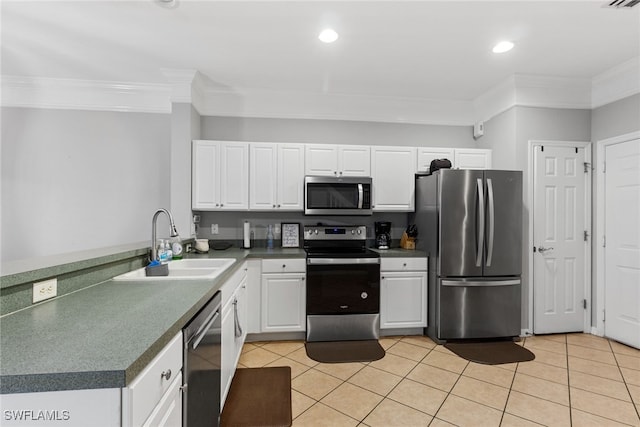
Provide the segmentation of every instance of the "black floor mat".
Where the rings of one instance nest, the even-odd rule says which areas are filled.
[[[443,346],[464,359],[478,363],[492,365],[531,361],[535,359],[535,354],[523,347],[511,341],[494,341],[490,342],[485,341],[481,342],[448,342]]]
[[[308,357],[319,362],[328,363],[368,362],[378,360],[385,356],[385,352],[377,340],[363,340],[361,341],[342,341],[320,342],[306,342],[305,347]]]
[[[291,389],[291,368],[286,367],[252,368],[241,368],[236,370],[223,410],[220,423],[221,427],[272,427],[291,426],[292,422]]]

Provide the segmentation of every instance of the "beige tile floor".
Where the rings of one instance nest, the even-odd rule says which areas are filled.
[[[292,371],[292,394],[293,426],[435,426],[625,426],[640,426],[640,351],[616,342],[586,334],[560,334],[529,337],[519,343],[536,354],[535,361],[514,364],[489,366],[466,361],[425,337],[410,336],[381,338],[380,342],[386,350],[386,356],[378,361],[366,363],[323,364],[306,357],[303,341],[245,343],[238,367],[290,366]]]

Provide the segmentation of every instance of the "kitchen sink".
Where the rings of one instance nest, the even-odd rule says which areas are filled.
[[[171,261],[168,265],[169,269],[169,276],[146,276],[145,268],[141,268],[112,278],[115,280],[165,280],[169,279],[173,280],[178,279],[211,279],[216,277],[222,273],[235,262],[234,258],[204,258],[200,259],[187,259]]]

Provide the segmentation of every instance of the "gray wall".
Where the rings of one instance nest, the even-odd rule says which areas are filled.
[[[640,93],[623,99],[597,108],[592,111],[592,141],[594,142],[640,130]]]
[[[490,120],[484,123],[484,135],[477,140],[486,148],[492,149],[492,167],[496,169],[517,170],[516,149],[516,122],[515,118],[516,108],[511,108],[506,111],[496,116]]]
[[[470,148],[484,148],[474,141],[472,126],[454,126],[407,124],[328,120],[218,117],[202,116],[202,139],[234,140],[260,142],[281,142],[388,145],[424,146]]]
[[[169,206],[170,162],[170,117],[165,114],[152,114],[19,108],[3,107],[2,114],[1,177],[2,181],[1,234],[1,258],[3,262],[105,247],[150,240],[150,226],[152,215],[157,208]]]
[[[170,209],[178,231],[183,239],[196,234],[192,222],[191,199],[191,140],[200,139],[200,115],[190,103],[173,103],[171,117],[171,186],[170,190],[171,204]]]
[[[529,258],[530,253],[529,236],[530,207],[528,203],[529,192],[527,179],[529,171],[528,164],[529,159],[528,144],[530,140],[583,141],[590,141],[591,125],[591,110],[552,109],[550,108],[514,107],[485,122],[485,135],[480,139],[487,147],[493,149],[493,167],[498,168],[519,170],[523,171],[523,248],[522,325],[522,329],[529,329],[534,326],[529,324],[529,295],[530,287],[528,276],[530,271]]]

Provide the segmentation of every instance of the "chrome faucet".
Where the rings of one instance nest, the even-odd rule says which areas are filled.
[[[170,237],[175,237],[179,236],[176,228],[171,214],[168,210],[164,209],[160,209],[155,212],[152,221],[152,229],[151,252],[151,261],[157,260],[156,232],[156,225],[159,214],[164,212],[168,216],[170,223]]]

